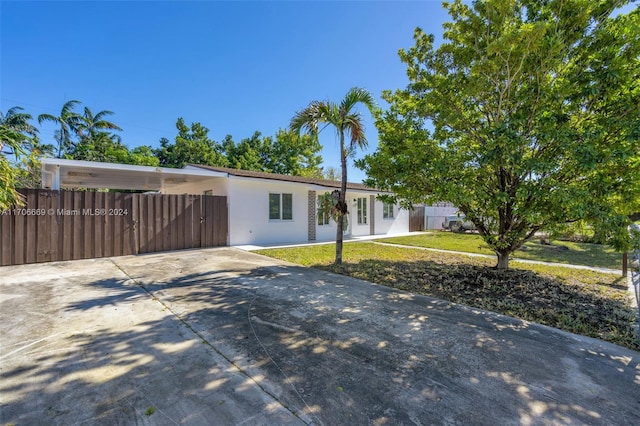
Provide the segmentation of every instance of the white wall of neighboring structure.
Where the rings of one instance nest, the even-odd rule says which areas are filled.
[[[431,229],[438,230],[442,229],[442,224],[446,217],[447,216],[454,215],[458,213],[458,208],[449,206],[444,207],[438,206],[425,206],[425,219],[426,223],[425,225],[425,229]]]

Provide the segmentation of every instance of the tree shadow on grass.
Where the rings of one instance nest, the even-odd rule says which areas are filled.
[[[316,265],[317,268],[339,273],[398,289],[442,299],[554,327],[571,332],[601,339],[639,350],[636,315],[628,300],[626,279],[620,278],[613,283],[602,283],[583,285],[525,270],[514,269],[498,271],[490,267],[470,264],[443,264],[431,261],[388,261],[371,259],[353,263],[345,263],[341,266]],[[618,291],[614,294],[608,291],[598,291],[597,286],[604,286]]]

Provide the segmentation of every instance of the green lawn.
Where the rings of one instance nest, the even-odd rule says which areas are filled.
[[[364,242],[351,242],[344,245],[343,265],[339,267],[332,265],[336,247],[332,244],[280,249],[259,250],[258,253],[295,263],[346,275],[387,286],[492,311],[576,333],[598,338],[639,350],[638,338],[635,333],[636,313],[629,303],[626,279],[616,275],[562,267],[521,263],[513,260],[510,271],[498,272],[491,267],[496,263],[493,259],[476,258],[450,253],[436,252]]]
[[[622,269],[622,255],[609,247],[597,244],[579,243],[560,241],[555,241],[550,245],[541,245],[538,239],[525,243],[525,249],[516,251],[511,257],[525,259],[559,263],[592,266],[615,269]],[[485,254],[496,255],[484,242],[478,234],[464,234],[441,231],[436,231],[431,233],[377,240],[383,242],[413,246]]]

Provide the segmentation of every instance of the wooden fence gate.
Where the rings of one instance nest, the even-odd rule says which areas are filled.
[[[0,266],[66,260],[84,259],[227,245],[228,225],[227,199],[223,196],[146,194],[76,191],[57,191],[37,189],[19,190],[25,197],[26,205],[0,213]]]
[[[425,206],[415,206],[411,211],[410,209],[409,228],[409,232],[420,231],[425,231]]]

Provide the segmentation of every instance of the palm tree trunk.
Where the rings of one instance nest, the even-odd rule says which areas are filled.
[[[342,175],[341,178],[341,188],[338,199],[338,207],[340,211],[339,220],[337,224],[336,247],[335,265],[342,265],[343,238],[344,232],[343,225],[344,227],[344,216],[346,213],[346,190],[347,178],[346,157],[344,147],[344,131],[340,128],[340,142],[341,164]]]

